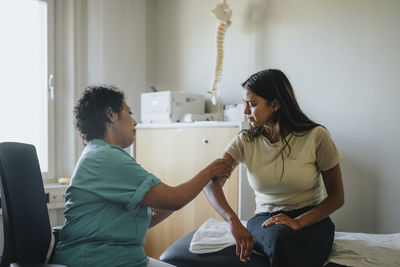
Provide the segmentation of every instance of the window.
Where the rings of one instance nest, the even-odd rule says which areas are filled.
[[[51,91],[49,91],[49,84],[53,67],[53,12],[53,5],[52,1],[32,0],[1,0],[0,5],[0,32],[1,36],[0,49],[0,115],[1,121],[0,142],[8,141],[29,143],[35,145],[44,179],[54,178],[54,122],[53,115],[54,105]]]

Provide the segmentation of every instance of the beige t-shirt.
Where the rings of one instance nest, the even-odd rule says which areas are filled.
[[[246,134],[242,132],[232,140],[225,150],[225,152],[229,153],[237,163],[244,163],[247,167],[247,173],[249,184],[255,192],[256,209],[255,213],[270,212],[299,209],[311,205],[318,205],[326,196],[324,185],[320,172],[328,170],[338,164],[341,157],[335,145],[328,132],[325,128],[318,126],[301,136],[297,136],[291,133],[287,137],[291,150],[289,157],[284,151],[284,169],[283,176],[281,176],[283,166],[283,162],[280,153],[282,142],[271,144],[268,138],[261,135],[257,137],[252,141],[247,141]]]

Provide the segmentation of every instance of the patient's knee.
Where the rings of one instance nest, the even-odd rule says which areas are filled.
[[[296,243],[297,235],[296,231],[285,225],[272,225],[271,228],[266,234],[263,239],[263,242],[264,250],[269,251],[269,253],[276,251],[276,249],[286,249],[290,248],[293,243]]]

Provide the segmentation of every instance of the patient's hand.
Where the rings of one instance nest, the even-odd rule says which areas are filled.
[[[238,218],[237,220],[232,221],[230,225],[232,234],[235,239],[236,243],[236,256],[240,256],[240,260],[244,262],[250,259],[253,249],[253,237],[251,233],[245,228]]]

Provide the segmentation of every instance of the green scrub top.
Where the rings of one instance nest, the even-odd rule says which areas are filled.
[[[108,144],[102,140],[94,139],[87,144],[76,166],[69,186],[66,193],[65,202],[66,209],[64,215],[66,220],[60,234],[60,241],[56,248],[55,263],[64,264],[71,267],[76,266],[129,266],[140,267],[147,266],[148,260],[143,248],[145,237],[151,218],[151,208],[139,204],[148,190],[152,187],[160,183],[160,179],[145,170],[127,153],[120,147]]]

